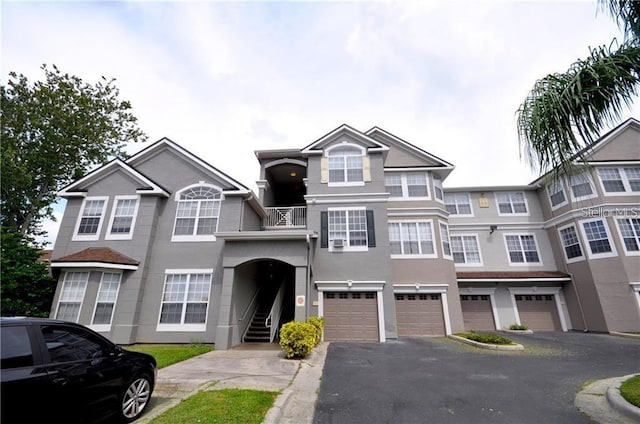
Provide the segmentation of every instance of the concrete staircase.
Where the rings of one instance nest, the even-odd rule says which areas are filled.
[[[275,289],[265,290],[260,296],[258,300],[258,305],[247,330],[244,337],[243,342],[250,343],[270,343],[270,328],[265,326],[265,322],[271,310],[278,288],[276,287]],[[278,323],[272,323],[272,325],[278,325]]]

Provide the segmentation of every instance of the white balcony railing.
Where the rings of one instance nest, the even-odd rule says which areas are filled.
[[[306,228],[306,207],[302,206],[296,206],[292,207],[269,207],[265,208],[267,211],[267,216],[264,220],[264,228],[267,229],[301,228]]]

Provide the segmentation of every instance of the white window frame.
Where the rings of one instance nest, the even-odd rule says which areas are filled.
[[[450,236],[450,229],[448,224],[442,221],[438,221],[439,223],[439,229],[441,242],[442,254],[443,258],[453,260],[451,245]],[[447,255],[445,246],[448,246],[449,253]]]
[[[445,209],[449,204],[454,205],[456,209],[456,213],[449,212],[450,216],[465,217],[474,217],[474,212],[472,204],[469,193],[444,193],[444,197]],[[468,213],[459,213],[459,205],[468,205],[470,212]],[[447,196],[453,196],[453,203],[447,202]],[[463,197],[465,197],[467,203],[460,202],[459,199]]]
[[[101,279],[92,314],[92,324],[89,326],[96,331],[103,332],[111,331],[111,327],[115,313],[116,306],[122,279],[122,272],[102,272]],[[94,324],[97,308],[100,303],[112,303],[113,307],[111,312],[111,316],[108,324]],[[103,292],[103,288],[105,288],[105,281],[104,279],[106,274],[113,275],[117,275],[118,279],[115,293],[108,291]],[[105,300],[100,298],[103,293],[110,295],[110,299],[112,296],[114,300],[109,299]]]
[[[133,238],[133,235],[140,202],[140,196],[135,195],[133,196],[115,196],[113,204],[107,232],[105,236],[105,240],[129,240]],[[128,233],[111,233],[116,216],[117,208],[119,200],[134,200],[137,202],[135,204],[129,231]],[[122,215],[127,217],[130,215]]]
[[[521,232],[519,233],[507,233],[503,234],[503,238],[507,255],[507,258],[510,266],[534,266],[538,267],[543,265],[542,256],[541,257],[540,247],[535,233],[527,232]],[[507,240],[508,236],[517,236],[519,240],[522,249],[522,236],[531,236],[533,239],[536,248],[536,252],[538,257],[538,262],[527,262],[526,259],[525,251],[523,250],[520,251],[523,255],[524,262],[513,262],[511,258],[508,241]]]
[[[433,174],[432,178],[433,178],[434,197],[436,201],[437,201],[444,204],[444,192],[442,184],[442,179],[440,176]]]
[[[572,175],[566,177],[567,181],[567,184],[572,201],[579,201],[594,198],[598,196],[592,177],[588,171],[583,171],[583,172]],[[586,195],[582,196],[575,196],[573,189],[574,185],[573,184],[573,178],[580,178],[585,177],[588,183],[591,190],[591,194]]]
[[[329,187],[352,186],[365,186],[365,165],[366,149],[361,146],[351,143],[344,142],[327,148],[324,154],[327,159],[327,179]],[[360,151],[361,155],[361,162],[362,180],[354,181],[348,181],[348,173],[347,160],[345,159],[343,164],[344,168],[344,181],[331,181],[331,168],[330,159],[332,150],[339,148],[344,148],[346,147]],[[355,155],[344,155],[341,157],[345,158],[349,156],[355,157]]]
[[[636,251],[629,251],[627,248],[620,225],[619,220],[629,220],[636,219],[640,220],[640,215],[634,217],[617,217],[614,219],[617,229],[621,244],[627,256],[636,256],[640,255],[640,250]],[[636,242],[640,249],[640,233],[632,227],[632,231],[634,232]]]
[[[640,282],[630,282],[631,287],[634,292],[636,299],[638,303],[638,307],[640,308]]]
[[[526,194],[522,191],[499,191],[494,193],[495,200],[496,204],[496,208],[499,216],[529,216],[530,212]],[[509,204],[514,211],[514,203],[512,198],[512,194],[521,194],[523,198],[523,201],[526,212],[502,212],[500,209],[500,195],[505,195],[505,194],[509,196]]]
[[[415,225],[417,228],[417,224],[427,224],[430,229],[431,233],[431,242],[433,253],[429,253],[407,254],[403,253],[397,254],[391,254],[391,259],[401,259],[424,258],[438,258],[437,252],[435,234],[433,220],[391,220],[388,222],[389,226],[392,224],[400,224],[401,248],[404,249],[402,237],[402,225]],[[421,245],[421,241],[419,238],[418,243],[420,250],[422,250]]]
[[[401,181],[402,196],[394,196],[390,195],[390,199],[417,200],[431,200],[431,195],[429,185],[429,180],[427,172],[386,172],[385,177],[387,176],[396,175],[400,177]],[[427,196],[410,196],[409,190],[408,177],[411,175],[416,175],[419,174],[423,176],[425,180],[425,184],[424,187],[426,191]],[[386,179],[385,181],[385,188],[386,186]]]
[[[450,237],[452,257],[456,267],[470,267],[483,266],[483,261],[480,246],[478,234],[472,233],[462,233],[460,234],[451,234]],[[467,253],[466,246],[464,242],[464,238],[472,238],[475,240],[479,261],[477,262],[467,262]],[[463,250],[462,252],[464,256],[465,262],[455,262],[455,259],[453,247],[454,244],[452,239],[457,237],[462,237],[462,242]]]
[[[224,197],[222,188],[212,184],[205,183],[201,181],[202,182],[185,187],[177,192],[176,193],[174,199],[176,203],[176,210],[174,218],[171,241],[174,242],[195,242],[216,241],[215,231],[217,233]],[[196,234],[186,235],[176,235],[175,231],[178,219],[178,215],[179,205],[181,201],[185,202],[189,200],[183,200],[180,198],[183,193],[196,187],[206,187],[214,190],[220,192],[218,199],[211,199],[215,202],[219,202],[218,210],[218,214],[216,218],[216,227],[214,230],[214,234],[208,234],[200,235]],[[194,228],[194,233],[197,231],[198,225],[200,206],[201,206],[200,202],[206,199],[197,199],[198,203],[198,211],[196,214]]]
[[[595,218],[593,219],[579,220],[580,226],[580,230],[584,241],[587,248],[585,249],[587,253],[588,258],[595,259],[613,257],[617,256],[617,252],[614,240],[613,240],[606,218]],[[583,224],[588,223],[595,222],[600,220],[603,224],[603,225],[611,251],[609,252],[597,253],[593,253],[591,247],[590,242]]]
[[[185,332],[202,332],[206,331],[211,303],[211,293],[213,282],[213,269],[166,269],[164,275],[164,281],[161,300],[158,312],[158,321],[156,331],[161,332],[170,332],[174,331]],[[195,274],[202,274],[209,275],[209,290],[208,294],[205,319],[205,323],[197,323],[185,324],[184,320],[188,302],[187,298],[189,294],[189,287],[191,283],[191,276]],[[187,275],[187,281],[182,300],[181,323],[174,323],[166,324],[160,322],[162,315],[162,310],[164,303],[168,278],[169,275]],[[177,303],[175,302],[167,302],[170,303]]]
[[[558,235],[561,246],[566,263],[572,263],[585,260],[585,250],[582,242],[580,239],[580,234],[575,222],[558,228]],[[562,231],[569,228],[573,228],[577,242],[581,252],[581,255],[573,258],[569,258],[566,251],[567,246],[564,239],[562,235]]]
[[[626,172],[626,168],[640,168],[640,166],[608,166],[604,167],[598,168],[597,172],[600,183],[604,196],[627,196],[631,194],[639,194],[640,191],[633,191],[631,188],[628,177]],[[615,169],[617,170],[623,185],[624,191],[616,192],[606,192],[604,184],[600,171],[605,169]]]
[[[83,200],[75,227],[73,236],[71,241],[94,241],[99,240],[103,224],[105,220],[105,213],[109,199],[109,196],[92,196],[90,197],[85,197]],[[79,234],[79,231],[87,203],[93,201],[102,201],[103,203],[98,225],[97,229],[95,234]]]
[[[328,251],[331,252],[363,252],[369,250],[368,227],[366,209],[366,207],[346,207],[344,208],[328,208],[327,213],[327,229]],[[366,237],[364,246],[351,246],[350,243],[350,212],[354,212],[356,211],[360,211],[364,212],[365,224],[365,235]],[[343,247],[333,247],[333,243],[334,237],[332,237],[331,221],[330,216],[332,212],[345,213],[346,221],[346,239],[343,239],[344,242]]]
[[[86,290],[90,276],[90,271],[77,271],[65,271],[62,286],[56,307],[55,319],[62,319],[75,322],[77,323],[81,312],[85,297]],[[79,304],[76,316],[72,319],[68,317],[59,317],[61,303],[68,303]],[[80,279],[73,281],[73,283],[79,283],[78,288],[70,291],[67,285],[70,276],[82,275],[86,275],[83,281]],[[71,294],[74,296],[67,298],[65,296]]]
[[[568,204],[568,199],[567,195],[566,190],[562,181],[556,180],[557,181],[552,181],[546,185],[546,190],[550,205],[552,210],[558,209]],[[558,193],[562,193],[564,200],[554,206],[552,196]],[[551,192],[552,187],[555,188],[560,188],[557,191]]]

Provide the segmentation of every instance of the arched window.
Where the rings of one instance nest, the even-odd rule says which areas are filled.
[[[172,241],[215,240],[214,234],[217,230],[222,195],[221,190],[213,186],[204,185],[189,186],[176,194],[177,207],[176,216]]]
[[[329,183],[351,183],[364,181],[363,162],[363,151],[359,148],[354,146],[346,145],[333,148],[327,152],[329,172]]]

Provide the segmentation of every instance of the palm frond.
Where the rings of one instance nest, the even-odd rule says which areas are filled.
[[[573,160],[580,159],[584,152],[584,148],[598,138],[601,131],[611,124],[615,124],[621,117],[623,111],[631,105],[640,84],[640,44],[628,40],[613,52],[612,46],[591,49],[590,56],[585,60],[579,60],[572,65],[566,73],[551,74],[537,81],[527,97],[517,111],[517,124],[521,153],[533,169],[543,172],[569,173],[573,172]]]
[[[599,0],[599,8],[608,12],[616,22],[620,29],[624,31],[627,40],[631,40],[635,39],[636,43],[640,42],[640,1],[636,0]]]

